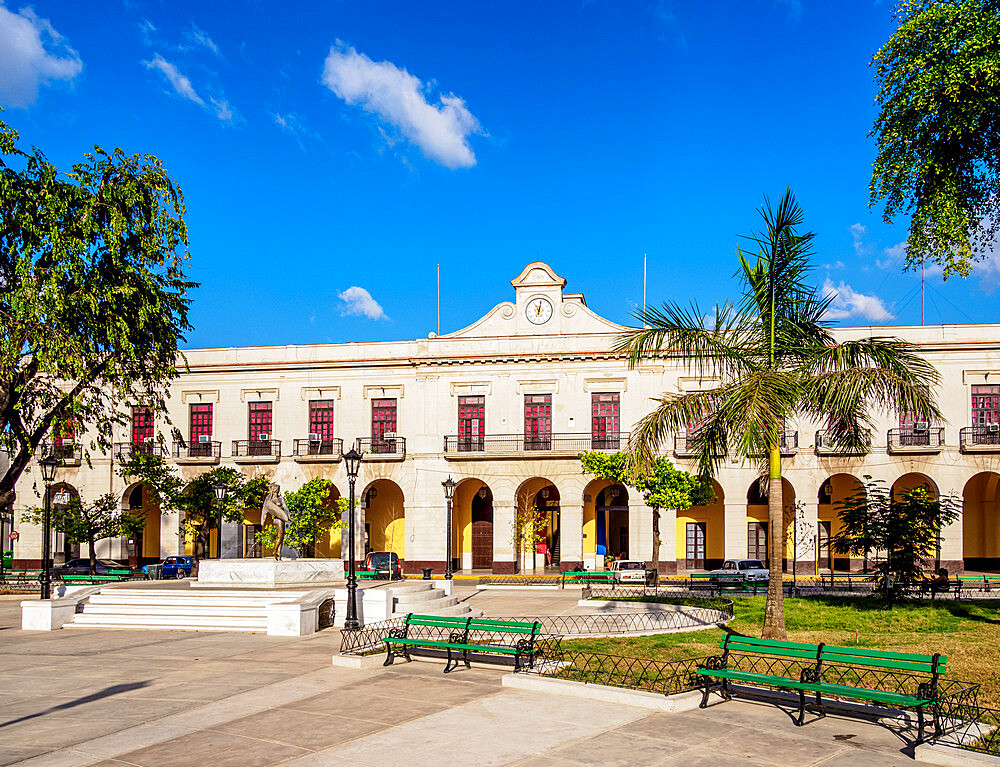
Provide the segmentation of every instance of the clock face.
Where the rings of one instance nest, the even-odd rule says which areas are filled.
[[[551,303],[545,298],[539,297],[529,301],[526,307],[526,317],[532,323],[538,325],[544,324],[551,318],[553,310]]]

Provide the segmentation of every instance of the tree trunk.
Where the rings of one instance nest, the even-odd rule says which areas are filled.
[[[96,543],[94,537],[90,537],[88,540],[89,550],[89,571],[91,575],[96,575]]]
[[[769,580],[762,635],[764,639],[782,640],[786,639],[783,598],[783,577],[782,568],[784,551],[783,518],[783,508],[780,448],[776,445],[769,450],[768,534],[769,572]]]
[[[660,510],[654,507],[652,516],[653,528],[653,541],[652,564],[652,568],[657,574],[657,579],[659,574],[659,557],[661,541],[659,525],[660,519]]]

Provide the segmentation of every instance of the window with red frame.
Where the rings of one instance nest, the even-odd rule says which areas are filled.
[[[595,449],[618,449],[620,429],[620,393],[593,393],[592,398],[592,444]]]
[[[248,437],[251,442],[267,441],[271,440],[272,428],[272,402],[252,402],[247,404],[249,409],[248,418]]]
[[[190,405],[190,442],[192,446],[196,445],[202,442],[202,437],[207,437],[205,441],[210,443],[213,431],[213,405],[210,402]]]
[[[397,429],[397,399],[372,399],[372,442],[384,440],[386,433],[394,435]]]
[[[979,425],[1000,424],[1000,385],[973,385],[971,389],[972,425]]]
[[[76,432],[74,420],[70,419],[56,427],[54,441],[57,446],[71,446],[75,444]]]
[[[525,450],[551,449],[551,429],[552,399],[551,395],[525,395],[524,406]]]
[[[309,435],[316,435],[315,439],[322,441],[327,441],[335,439],[334,428],[334,400],[312,400],[309,404]]]
[[[460,396],[458,402],[458,412],[459,450],[472,451],[482,451],[484,446],[485,418],[485,396]]]
[[[152,442],[154,435],[154,422],[152,413],[149,408],[141,406],[136,406],[132,408],[132,437],[131,441],[133,445],[144,444]]]

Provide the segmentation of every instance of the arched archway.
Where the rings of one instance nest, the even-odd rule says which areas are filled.
[[[911,472],[901,476],[894,481],[892,487],[892,496],[898,498],[902,492],[923,486],[927,488],[932,496],[937,496],[939,492],[937,484],[928,475],[918,472]]]
[[[472,478],[459,480],[454,494],[452,534],[453,569],[458,570],[480,569],[493,570],[493,541],[494,531],[493,508],[493,493],[483,480]]]
[[[122,508],[143,519],[143,528],[131,542],[126,541],[125,552],[131,566],[136,566],[159,562],[162,556],[161,547],[161,510],[149,489],[141,483],[136,483],[126,488],[122,495]]]
[[[725,533],[725,498],[723,488],[713,479],[714,501],[705,505],[693,506],[686,510],[677,512],[676,541],[676,560],[678,569],[694,570],[713,569],[721,566],[724,559]]]
[[[839,514],[839,504],[847,498],[862,490],[864,486],[857,477],[846,473],[838,473],[828,477],[820,486],[817,496],[817,556],[819,570],[852,570],[863,566],[861,561],[854,562],[845,556],[836,557],[830,540],[840,532],[841,524]]]
[[[363,551],[366,556],[369,551],[388,551],[396,554],[401,562],[405,557],[405,508],[403,491],[396,483],[389,479],[381,478],[370,483],[361,495],[364,513],[363,532]]]
[[[963,490],[963,516],[962,521],[963,543],[963,561],[965,569],[976,571],[1000,571],[1000,474],[993,472],[982,472],[972,477],[966,484]]]
[[[599,552],[603,540],[606,553],[617,560],[629,558],[629,543],[628,492],[622,484],[610,484],[599,492],[595,500],[596,547]]]
[[[756,479],[750,485],[747,492],[747,557],[751,559],[759,559],[766,564],[773,538],[769,533],[768,489],[766,480]],[[795,502],[795,490],[787,478],[782,478],[783,529],[781,535],[783,554],[783,569],[788,569],[789,562],[794,555],[793,544],[789,531],[794,516]]]
[[[534,477],[523,482],[515,494],[515,554],[522,567],[534,569],[541,567],[558,567],[560,563],[560,495],[556,486],[548,478]]]

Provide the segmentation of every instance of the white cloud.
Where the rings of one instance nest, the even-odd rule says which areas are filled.
[[[186,36],[190,41],[207,49],[217,56],[221,55],[218,46],[206,32],[198,27],[196,24],[192,23],[192,29],[186,32]]]
[[[15,14],[7,9],[0,0],[0,96],[6,106],[26,108],[36,101],[40,85],[56,80],[72,81],[82,70],[82,62],[77,52],[69,47],[62,35],[57,32],[48,20],[39,18],[30,7],[21,9]]]
[[[152,60],[141,62],[149,69],[159,71],[167,80],[178,95],[193,102],[209,111],[222,121],[227,122],[233,122],[236,116],[229,102],[223,98],[210,98],[208,104],[198,93],[188,77],[183,74],[173,63],[165,59],[157,52]]]
[[[341,316],[355,315],[364,316],[373,320],[388,319],[382,307],[371,295],[366,289],[358,286],[352,286],[338,293],[338,297],[344,304],[341,310]]]
[[[849,226],[849,230],[852,236],[854,252],[858,256],[864,256],[867,252],[867,247],[864,241],[864,237],[867,231],[866,227],[859,222]]]
[[[894,315],[889,312],[881,299],[874,295],[866,295],[858,292],[841,280],[836,286],[828,277],[824,282],[822,290],[824,298],[833,298],[825,314],[826,319],[837,320],[859,317],[875,322],[883,322],[893,319]]]
[[[201,106],[205,106],[205,102],[196,91],[188,77],[182,74],[173,63],[169,62],[157,53],[152,60],[142,62],[146,67],[161,72],[171,85],[177,94]]]
[[[428,89],[420,79],[388,61],[377,62],[338,41],[325,60],[322,80],[325,86],[348,104],[358,105],[395,127],[430,159],[449,168],[472,167],[477,161],[468,140],[469,135],[481,133],[480,124],[466,107],[464,100],[453,94],[441,94],[438,105],[430,103],[424,94]]]

